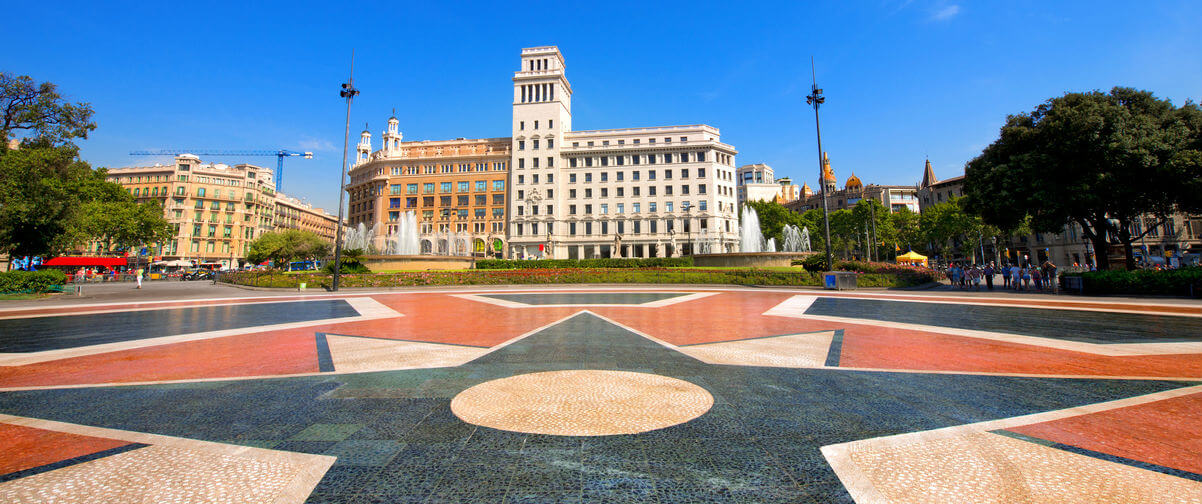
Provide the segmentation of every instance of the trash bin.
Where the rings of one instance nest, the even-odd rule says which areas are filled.
[[[857,288],[857,274],[852,272],[833,271],[824,273],[824,288],[830,290],[853,290]]]

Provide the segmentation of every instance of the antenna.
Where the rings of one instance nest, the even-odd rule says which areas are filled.
[[[816,87],[816,76],[814,60],[813,54],[811,57],[812,82],[812,84],[815,89]]]

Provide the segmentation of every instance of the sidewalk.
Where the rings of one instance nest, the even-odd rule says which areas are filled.
[[[296,295],[296,290],[282,291],[263,291],[251,292],[224,285],[213,285],[212,281],[144,281],[142,289],[136,289],[134,282],[119,282],[88,284],[83,284],[82,295],[76,296],[73,292],[75,284],[69,284],[67,293],[54,295],[39,299],[0,301],[0,309],[65,306],[77,304],[118,303],[129,303],[235,297],[255,297],[279,295]]]

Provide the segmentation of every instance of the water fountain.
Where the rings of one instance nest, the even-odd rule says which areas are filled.
[[[367,227],[364,223],[359,223],[357,227],[352,227],[346,230],[343,241],[343,249],[356,249],[361,251],[366,254],[375,252],[376,248],[374,244],[377,232],[377,227],[374,223],[371,227]]]
[[[744,253],[753,253],[763,251],[764,243],[764,239],[760,227],[758,215],[755,210],[749,205],[744,205],[742,215],[742,223],[740,226],[740,250]]]
[[[399,220],[397,226],[397,232],[393,235],[392,239],[388,244],[388,250],[390,255],[420,255],[420,246],[416,211],[406,211]]]
[[[431,246],[429,250],[423,253],[420,225],[415,211],[405,211],[395,223],[395,231],[391,236],[383,237],[383,247],[375,247],[377,230],[375,226],[367,227],[362,223],[355,227],[350,227],[345,234],[344,247],[348,249],[359,248],[365,252],[362,262],[374,271],[405,270],[438,270],[471,268],[473,263],[471,243],[471,235],[466,232],[453,233],[449,230],[428,234],[426,238]]]
[[[701,266],[740,267],[788,266],[809,254],[809,231],[787,224],[782,231],[781,241],[778,243],[775,237],[767,239],[763,236],[758,215],[755,209],[748,205],[743,207],[739,229],[739,252],[724,253],[720,244],[716,247],[712,246],[708,236],[704,236],[702,244],[697,249],[701,252],[694,257],[694,265]]]

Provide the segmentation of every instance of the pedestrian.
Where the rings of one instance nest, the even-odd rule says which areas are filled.
[[[993,262],[989,262],[984,268],[983,273],[985,279],[987,290],[992,291],[993,287],[994,277],[995,271]]]
[[[982,272],[980,268],[976,266],[969,270],[969,278],[974,289],[978,291],[980,290],[980,287]]]
[[[1043,290],[1042,280],[1042,276],[1041,272],[1039,268],[1032,267],[1030,270],[1031,279],[1034,285],[1035,290],[1039,291]]]
[[[1047,271],[1045,275],[1045,281],[1048,285],[1050,290],[1054,293],[1058,293],[1058,284],[1057,269],[1056,265],[1050,261],[1046,261]]]
[[[1030,273],[1029,264],[1024,266],[1021,270],[1022,286],[1024,290],[1029,290],[1031,286],[1030,283],[1031,277]]]
[[[144,272],[143,268],[139,267],[136,271],[136,277],[137,289],[141,289],[142,287],[143,274]]]
[[[1001,269],[1001,273],[1003,280],[1003,289],[1010,289],[1010,268],[1008,264],[1004,264]]]
[[[1016,263],[1010,267],[1011,288],[1015,290],[1020,290],[1021,286],[1021,278],[1020,280],[1021,269],[1019,265]]]

